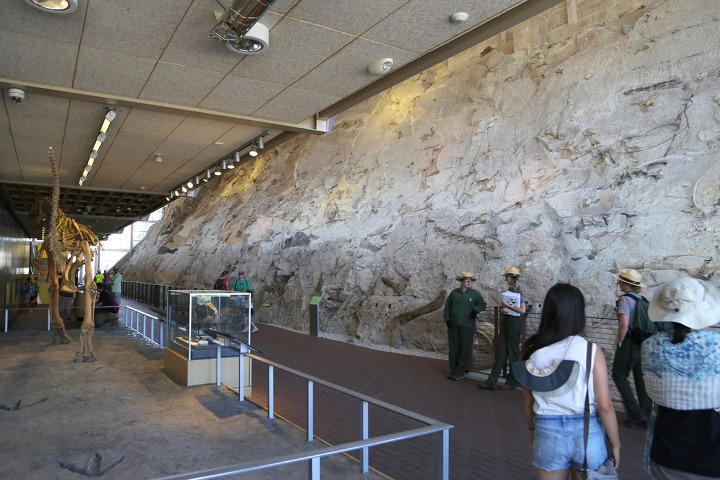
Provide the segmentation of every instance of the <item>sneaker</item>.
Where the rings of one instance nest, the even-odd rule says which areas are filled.
[[[497,385],[489,382],[490,381],[486,381],[478,385],[479,388],[486,390],[493,390],[491,391],[497,390]]]
[[[258,327],[257,327],[253,325],[252,330],[251,330],[253,333],[258,331]]]

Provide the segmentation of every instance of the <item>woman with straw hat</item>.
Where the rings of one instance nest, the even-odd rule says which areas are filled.
[[[652,322],[670,322],[674,329],[658,333],[642,343],[642,365],[647,391],[654,403],[644,463],[655,479],[707,480],[720,478],[720,333],[707,329],[720,322],[720,293],[711,283],[691,278],[679,278],[663,285],[653,294],[648,312]]]

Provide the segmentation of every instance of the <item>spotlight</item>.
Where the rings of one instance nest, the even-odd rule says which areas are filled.
[[[227,163],[225,159],[224,158],[221,162],[221,168],[222,170],[226,170],[227,168]]]
[[[198,186],[200,185],[200,176],[198,175],[196,175],[195,180],[195,185]]]
[[[187,188],[192,189],[194,185],[192,181],[188,181],[186,185],[187,185]]]
[[[391,69],[393,65],[393,58],[382,58],[369,65],[368,70],[370,74],[377,75],[383,75],[387,73]]]
[[[187,193],[188,190],[186,190],[188,189],[184,186],[183,185],[181,189],[182,193]]]
[[[211,171],[212,170],[208,169],[206,171],[206,175],[203,179],[202,178],[203,182],[207,182],[212,178],[211,175]]]
[[[249,155],[253,157],[257,156],[258,154],[257,147],[253,144],[249,152]]]
[[[259,136],[257,144],[259,149],[264,149],[264,138],[263,136]]]
[[[222,170],[221,172],[220,166],[216,166],[214,173],[215,176],[219,176],[222,175]]]
[[[240,162],[240,152],[238,151],[236,151],[234,155],[234,159],[235,163],[239,164]]]

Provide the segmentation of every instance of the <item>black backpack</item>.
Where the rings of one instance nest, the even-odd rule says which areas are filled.
[[[213,289],[216,290],[223,290],[224,282],[225,284],[225,279],[219,278],[217,279],[216,280]]]
[[[630,333],[634,341],[637,345],[641,345],[649,337],[659,332],[668,330],[672,327],[666,322],[652,322],[649,317],[648,312],[649,302],[644,296],[627,294],[622,296],[630,296],[637,300],[636,309],[636,315],[634,325],[630,329]]]

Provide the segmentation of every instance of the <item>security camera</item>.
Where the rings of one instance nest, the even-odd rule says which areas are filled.
[[[8,95],[13,102],[18,103],[18,104],[22,102],[25,97],[25,93],[23,90],[15,88],[10,88],[8,91]]]

